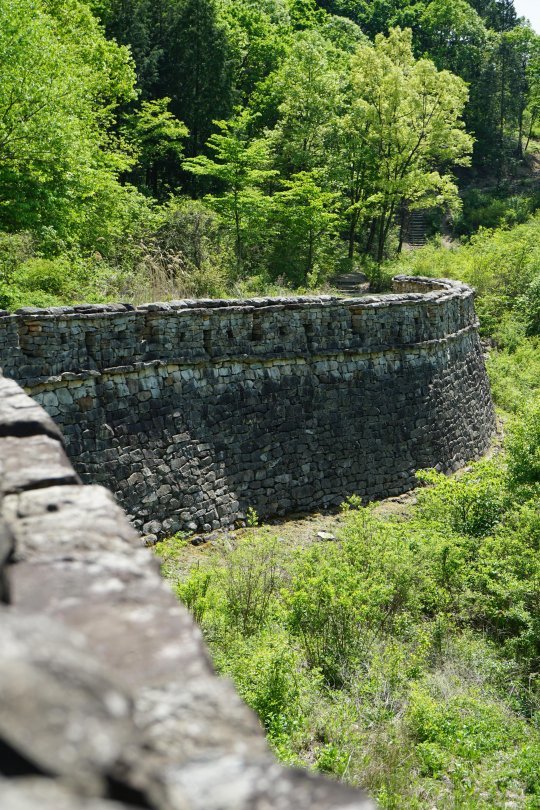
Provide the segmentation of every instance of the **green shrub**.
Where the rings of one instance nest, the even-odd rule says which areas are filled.
[[[520,418],[514,422],[507,445],[508,455],[508,469],[511,483],[516,489],[522,486],[531,487],[537,487],[540,482],[540,400],[538,397],[534,402],[529,401]]]
[[[540,388],[540,346],[538,340],[533,338],[528,340],[520,339],[513,348],[491,352],[487,365],[494,401],[504,410],[511,413],[515,413],[522,410],[530,398],[534,396]]]
[[[129,276],[129,297],[137,303],[142,301],[202,297],[225,297],[231,286],[230,267],[233,263],[231,243],[226,234],[220,217],[201,202],[174,196],[168,202],[155,210],[131,262],[132,266]]]
[[[316,756],[315,767],[318,771],[331,774],[340,777],[344,775],[348,767],[351,755],[334,744],[330,743],[319,749]]]
[[[96,257],[85,259],[63,255],[53,258],[31,257],[11,268],[8,279],[4,281],[0,278],[0,306],[12,310],[25,306],[45,307],[67,305],[83,302],[101,302],[107,299],[111,289],[113,272],[107,263]]]
[[[461,807],[471,810],[503,809],[516,800],[516,807],[536,808],[540,789],[537,772],[540,747],[540,519],[535,487],[524,483],[515,470],[534,472],[537,418],[519,416],[510,441],[507,466],[502,459],[478,463],[454,479],[430,471],[421,475],[426,487],[418,491],[418,502],[405,519],[381,518],[354,499],[347,504],[337,542],[300,544],[291,552],[264,530],[253,527],[229,552],[202,558],[180,585],[179,593],[201,622],[219,671],[232,677],[242,697],[256,711],[278,756],[287,763],[303,764],[365,786],[385,810]],[[171,547],[171,560],[178,551],[174,541]]]
[[[365,638],[364,620],[368,617],[361,590],[361,579],[342,557],[337,549],[333,555],[316,547],[300,557],[293,573],[290,589],[286,594],[289,628],[301,645],[309,668],[320,670],[328,683],[337,686],[342,685],[361,653]]]
[[[13,274],[19,265],[31,258],[34,254],[35,248],[34,239],[30,233],[22,232],[11,234],[0,231],[0,289],[10,283]]]
[[[300,553],[294,565],[290,583],[284,596],[288,612],[288,625],[303,647],[309,666],[320,669],[329,685],[339,686],[348,680],[351,671],[357,668],[376,638],[385,633],[405,633],[413,617],[417,614],[423,588],[423,572],[415,560],[415,547],[401,531],[391,529],[373,517],[368,509],[350,512],[342,543],[308,548]]]
[[[523,319],[528,335],[536,335],[540,334],[540,274],[532,279],[523,297],[521,304],[523,312]]]
[[[290,737],[300,729],[303,721],[301,698],[302,691],[309,687],[298,653],[291,645],[287,635],[282,629],[263,630],[260,635],[247,638],[237,633],[228,636],[226,643],[216,643],[215,648],[215,661],[220,671],[233,678],[240,695],[257,713],[263,725],[275,743],[280,744],[284,738]]]
[[[526,680],[540,662],[540,624],[538,618],[538,607],[540,595],[540,561],[538,553],[539,519],[536,509],[527,505],[515,509],[504,525],[499,526],[493,537],[487,537],[477,549],[474,562],[470,569],[466,597],[466,610],[470,624],[490,636],[509,660],[515,659]],[[530,691],[526,701],[535,699]]]
[[[427,754],[423,764],[428,765],[428,759],[440,757],[439,763],[444,762],[447,754],[459,757],[471,762],[480,759],[483,755],[506,747],[523,739],[523,726],[515,721],[510,713],[485,695],[466,693],[434,697],[430,690],[423,684],[412,689],[407,712],[407,721],[413,738],[424,747],[420,749]]]
[[[526,806],[532,810],[536,810],[540,805],[540,743],[537,741],[523,746],[515,758],[515,763],[521,778],[524,782],[526,792],[532,797]]]
[[[463,194],[463,208],[454,228],[459,235],[469,235],[481,228],[496,228],[502,225],[512,226],[523,223],[540,207],[540,200],[537,195],[518,194],[510,195],[503,189],[492,192],[488,192],[477,189],[472,189]]]
[[[180,559],[188,544],[185,535],[180,532],[166,540],[162,540],[155,545],[154,549],[157,555],[160,559],[162,573],[166,578],[174,576]]]
[[[502,517],[508,505],[508,495],[505,488],[505,473],[503,465],[498,460],[478,462],[468,471],[458,477],[447,477],[433,470],[417,472],[418,480],[430,486],[418,491],[418,514],[423,519],[446,526],[453,532],[474,537],[483,537],[492,531]]]
[[[192,568],[188,577],[185,581],[178,584],[177,589],[177,594],[180,599],[192,613],[196,621],[201,623],[208,608],[208,603],[207,596],[213,580],[213,576],[214,572],[210,569],[204,567],[196,566]]]
[[[228,623],[247,637],[263,629],[270,620],[279,595],[282,575],[282,549],[278,540],[274,537],[264,535],[258,536],[251,534],[241,540],[236,548],[225,556],[223,574],[223,588],[224,610]]]

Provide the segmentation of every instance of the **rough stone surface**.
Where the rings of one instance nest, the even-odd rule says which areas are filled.
[[[126,305],[24,310],[0,319],[0,363],[6,376],[17,379],[63,429],[68,453],[83,481],[109,486],[142,533],[159,537],[179,530],[208,532],[243,520],[250,506],[263,517],[338,505],[351,493],[370,499],[402,494],[415,484],[415,471],[428,466],[451,472],[486,451],[494,428],[494,415],[478,336],[472,289],[452,281],[397,277],[394,295],[353,298],[316,297],[219,301],[181,301],[132,307]],[[27,420],[38,419],[39,433],[50,433],[51,427],[28,405]],[[0,416],[6,411],[0,400]]]
[[[5,810],[56,810],[119,810],[133,808],[133,806],[119,803],[93,799],[88,799],[74,793],[56,781],[37,777],[15,780],[0,780],[0,806]]]
[[[61,439],[49,417],[12,382],[0,377],[0,597],[11,604],[0,606],[0,807],[4,810],[134,810],[373,810],[374,806],[362,793],[317,776],[279,766],[270,754],[257,718],[238,698],[230,682],[215,676],[198,629],[160,577],[158,565],[110,494],[100,486],[81,486],[63,454]]]
[[[75,484],[79,480],[67,458],[60,443],[56,440],[46,435],[36,435],[31,437],[7,436],[0,436],[0,456],[3,468],[2,485],[4,495],[31,489],[37,486],[41,487],[56,484]]]
[[[12,437],[38,435],[42,434],[49,435],[56,439],[61,441],[61,433],[59,429],[45,411],[29,398],[14,381],[4,379],[0,393],[0,436],[7,436]],[[6,336],[2,334],[3,323],[0,323],[0,341]]]
[[[10,603],[10,587],[9,580],[6,573],[6,565],[12,558],[14,550],[14,539],[10,530],[1,516],[0,519],[0,603]],[[0,495],[0,508],[1,506],[1,493]]]

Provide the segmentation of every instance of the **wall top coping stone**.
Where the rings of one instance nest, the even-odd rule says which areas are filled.
[[[66,372],[99,372],[157,361],[167,364],[211,364],[240,357],[245,362],[273,361],[277,358],[322,357],[353,353],[372,356],[385,351],[422,350],[476,329],[478,322],[474,308],[474,290],[458,281],[407,276],[395,276],[393,293],[357,297],[314,296],[215,300],[206,299],[150,303],[137,307],[126,304],[80,305],[74,307],[22,308],[13,314],[0,317],[0,366],[5,374],[27,387],[33,387]]]
[[[237,309],[241,311],[273,308],[296,309],[308,309],[312,307],[327,307],[338,306],[350,309],[388,307],[421,301],[437,303],[446,301],[452,297],[468,297],[474,295],[473,289],[463,283],[449,279],[434,279],[428,277],[399,275],[393,278],[394,293],[361,296],[356,298],[346,298],[333,295],[277,297],[259,297],[248,299],[189,299],[147,303],[137,306],[125,303],[111,304],[82,304],[71,307],[63,306],[45,308],[23,307],[11,313],[0,309],[0,318],[26,319],[31,318],[78,318],[102,316],[109,317],[131,313],[149,313],[172,314],[182,311],[191,311],[226,310]]]

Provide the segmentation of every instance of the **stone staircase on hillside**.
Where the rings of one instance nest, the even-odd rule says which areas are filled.
[[[421,247],[425,245],[427,241],[426,230],[427,232],[427,225],[425,212],[421,210],[413,210],[410,215],[407,237],[408,244],[412,247]]]
[[[367,277],[362,273],[354,272],[337,275],[330,280],[332,285],[343,297],[357,297],[368,292],[370,286]]]

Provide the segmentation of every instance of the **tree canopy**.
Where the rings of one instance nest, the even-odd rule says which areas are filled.
[[[104,238],[126,214],[130,206],[131,190],[118,182],[118,177],[130,167],[132,158],[113,131],[118,108],[136,98],[134,69],[129,51],[108,40],[87,6],[77,1],[36,3],[31,0],[0,0],[0,188],[0,227],[8,229],[54,228],[63,239],[93,240],[97,234]]]
[[[380,263],[401,249],[412,213],[418,208],[448,218],[460,210],[459,188],[473,176],[485,176],[500,187],[524,161],[535,139],[540,109],[540,38],[517,16],[510,0],[169,0],[0,0],[0,228],[9,234],[27,234],[32,255],[48,260],[69,255],[94,266],[97,255],[119,295],[130,279],[151,267],[156,243],[171,212],[193,205],[193,221],[206,209],[205,222],[211,220],[219,278],[280,280],[302,286],[330,276],[342,267],[365,266],[377,282]]]

